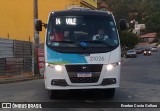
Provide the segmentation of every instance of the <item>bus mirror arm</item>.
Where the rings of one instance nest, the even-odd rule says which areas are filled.
[[[47,28],[47,24],[43,23],[42,22],[42,26],[46,29]]]

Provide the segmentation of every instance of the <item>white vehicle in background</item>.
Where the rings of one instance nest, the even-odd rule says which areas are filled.
[[[62,11],[51,12],[49,16],[48,22],[49,23],[45,25],[47,29],[46,33],[45,42],[45,71],[44,75],[45,81],[45,88],[48,89],[50,98],[56,98],[59,91],[67,90],[82,89],[105,89],[105,92],[108,97],[113,97],[115,93],[115,88],[118,88],[120,83],[121,56],[121,52],[120,41],[118,33],[116,24],[113,16],[110,12],[94,10],[90,10],[82,8],[74,9]],[[108,40],[93,40],[93,35],[95,35],[99,27],[103,27],[105,32],[108,36]],[[39,19],[36,22],[36,27],[37,31],[41,31],[43,23]],[[123,19],[120,23],[121,29],[125,29],[126,24]]]
[[[135,50],[133,49],[134,50],[129,50],[127,51],[125,56],[127,57],[125,58],[131,57],[135,57],[133,58],[137,57],[137,54]]]
[[[152,52],[157,52],[157,47],[155,46],[154,45],[151,49]]]

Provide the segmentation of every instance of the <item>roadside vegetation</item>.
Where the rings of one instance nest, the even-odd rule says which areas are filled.
[[[123,47],[127,47],[129,49],[134,48],[136,44],[137,45],[139,41],[139,39],[136,34],[126,31],[124,31],[120,33],[121,46]]]
[[[144,24],[146,25],[146,29],[140,34],[143,34],[155,32],[157,33],[157,38],[160,42],[160,0],[103,0],[107,5],[108,6],[108,10],[112,12],[114,14],[116,21],[118,21],[123,18],[124,19],[126,19],[129,24],[134,20],[134,21],[138,21],[139,24]],[[135,44],[136,46],[138,40],[136,35],[132,34],[129,32],[125,31],[120,34],[120,35],[122,46],[126,46],[130,48],[134,47]],[[158,42],[157,44],[159,44]]]
[[[160,32],[160,0],[102,0],[106,2],[109,11],[113,12],[114,15],[117,21],[120,19],[124,18],[125,19],[129,22],[133,20],[138,21],[138,23],[142,24],[146,24],[146,28],[145,33],[156,32]]]

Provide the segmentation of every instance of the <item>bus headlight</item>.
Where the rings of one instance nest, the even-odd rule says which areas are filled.
[[[63,70],[61,65],[55,65],[47,63],[45,63],[46,67],[49,67],[57,71],[58,72],[62,72],[62,70]]]
[[[49,63],[45,63],[45,66],[49,66]]]
[[[107,67],[107,71],[111,71],[112,70],[116,67],[122,63],[120,62],[115,62],[117,63],[108,64]]]
[[[58,72],[62,72],[62,66],[60,65],[55,65],[55,70]]]

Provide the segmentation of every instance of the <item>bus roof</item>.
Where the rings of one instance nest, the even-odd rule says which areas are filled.
[[[73,8],[75,9],[71,9],[62,11],[54,11],[56,12],[52,11],[51,14],[51,15],[58,16],[65,16],[63,15],[67,16],[74,15],[78,16],[85,15],[90,15],[105,16],[112,16],[112,14],[108,11],[94,10],[90,10],[87,8],[88,9],[83,8],[77,9],[79,8]]]

